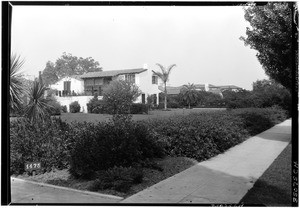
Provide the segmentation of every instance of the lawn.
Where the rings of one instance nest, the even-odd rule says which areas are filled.
[[[226,108],[195,108],[191,109],[170,109],[169,111],[157,110],[149,111],[149,114],[134,114],[133,116],[133,120],[145,120],[155,118],[161,118],[168,117],[174,115],[187,115],[191,113],[205,112],[214,111],[226,110]],[[67,122],[69,123],[74,121],[78,121],[82,122],[86,121],[87,122],[101,122],[109,120],[112,116],[113,115],[105,114],[101,114],[81,113],[62,113],[61,118],[62,120]]]
[[[138,184],[133,185],[128,192],[124,193],[109,189],[98,191],[98,193],[115,195],[117,196],[126,197],[130,196],[147,188],[184,170],[198,163],[197,161],[189,158],[183,157],[166,157],[163,159],[155,159],[154,161],[158,168],[143,168],[144,177],[142,182]],[[42,174],[33,176],[29,176],[25,173],[16,177],[28,180],[55,185],[68,187],[81,190],[92,191],[91,188],[95,180],[90,180],[76,179],[72,178],[67,169],[63,170],[57,170]]]
[[[290,143],[276,159],[263,175],[258,179],[254,186],[243,198],[240,203],[252,205],[275,206],[291,206],[292,202],[291,173],[292,173],[291,166],[292,162],[291,153],[292,146]]]

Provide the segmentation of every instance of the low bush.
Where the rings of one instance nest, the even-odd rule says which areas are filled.
[[[243,141],[248,136],[247,132],[242,127],[242,120],[226,112],[216,112],[212,113],[191,114],[187,116],[174,116],[167,119],[159,119],[147,121],[147,123],[156,135],[156,136],[163,146],[166,152],[165,153],[171,156],[183,156],[193,158],[199,161],[204,160],[222,152],[235,145]]]
[[[287,112],[279,107],[277,106],[273,106],[275,107],[265,108],[251,108],[237,109],[232,111],[233,114],[239,117],[243,120],[243,128],[244,128],[248,131],[250,135],[255,135],[270,128],[276,124],[277,124],[287,119]]]
[[[75,101],[73,102],[69,105],[70,109],[70,113],[76,113],[80,112],[80,107],[81,109],[80,103],[79,105],[78,101]]]
[[[167,108],[181,108],[184,107],[177,102],[168,102],[167,104]]]
[[[61,106],[59,102],[58,102],[54,99],[50,99],[47,103],[53,108],[50,108],[50,115],[61,115]]]
[[[137,162],[146,158],[161,157],[163,154],[162,146],[154,135],[150,133],[150,131],[147,126],[140,123],[131,121],[128,117],[116,116],[111,122],[94,124],[90,123],[85,123],[77,124],[81,130],[74,135],[75,139],[74,147],[71,151],[70,172],[75,177],[89,178],[93,176],[96,171],[103,170],[116,166],[128,167]]]
[[[35,123],[31,123],[26,119],[18,119],[10,122],[10,168],[11,174],[22,174],[24,171],[24,166],[25,162],[30,162],[39,161],[42,163],[42,167],[44,171],[54,168],[60,169],[68,167],[68,163],[69,157],[68,150],[70,143],[70,136],[68,135],[71,130],[68,125],[57,118],[53,118],[44,122]]]
[[[148,114],[148,106],[146,104],[140,103],[133,103],[130,108],[130,113],[133,114]]]
[[[120,167],[115,166],[115,167],[109,169],[105,171],[98,171],[96,175],[97,179],[94,182],[89,188],[91,191],[95,191],[107,189],[113,189],[117,191],[123,192],[127,192],[133,184],[137,184],[142,182],[143,178],[143,173],[142,169],[138,168],[128,167],[124,167],[120,166]]]
[[[66,113],[67,113],[67,106],[65,105],[63,106],[61,106],[61,112]]]

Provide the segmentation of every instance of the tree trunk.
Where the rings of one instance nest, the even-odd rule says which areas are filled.
[[[164,109],[167,110],[167,95],[166,82],[164,83],[165,87],[165,91],[164,104]]]

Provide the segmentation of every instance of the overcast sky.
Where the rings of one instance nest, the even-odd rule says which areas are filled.
[[[37,76],[39,71],[44,69],[47,61],[55,62],[64,52],[70,53],[75,56],[84,58],[91,57],[98,61],[103,70],[111,70],[141,68],[146,62],[151,70],[159,70],[157,63],[167,66],[173,64],[177,65],[171,73],[169,85],[174,86],[190,83],[201,84],[208,83],[216,85],[233,84],[249,90],[253,89],[252,84],[255,80],[267,78],[255,55],[256,51],[244,46],[239,37],[245,35],[246,27],[250,25],[244,20],[244,12],[241,6],[223,6],[215,7],[201,6],[185,7],[175,6],[125,6],[95,6],[91,7],[73,6],[14,6],[12,22],[12,52],[19,54],[25,58],[24,73],[30,75]]]

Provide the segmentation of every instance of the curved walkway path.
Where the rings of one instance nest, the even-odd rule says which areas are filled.
[[[291,120],[287,120],[268,130],[248,139],[244,142],[230,149],[224,153],[196,165],[184,171],[154,185],[120,202],[123,203],[205,203],[209,204],[214,203],[238,203],[250,188],[251,189],[256,181],[273,162],[289,143],[291,139]]]
[[[12,203],[31,203],[35,204],[44,203],[117,203],[196,203],[238,203],[256,181],[272,163],[288,144],[291,139],[291,119],[279,124],[268,130],[248,139],[244,142],[215,157],[200,163],[184,171],[158,183],[124,200],[120,197],[112,196],[84,191],[80,191],[62,187],[26,181],[14,178],[11,179],[11,189]]]

